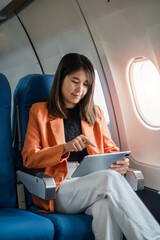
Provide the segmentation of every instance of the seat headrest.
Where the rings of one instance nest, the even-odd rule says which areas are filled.
[[[27,105],[31,106],[33,103],[37,102],[46,101],[50,91],[52,84],[54,76],[55,75],[41,74],[30,74],[20,79],[19,83],[18,84],[14,93],[14,100],[16,101],[15,97],[16,98],[18,98],[19,104],[22,105]]]
[[[1,73],[0,74],[0,103],[1,107],[3,104],[6,108],[7,105],[10,109],[11,103],[11,91],[9,83],[6,77]]]
[[[20,79],[14,92],[14,97],[13,120],[13,124],[15,120],[16,104],[17,103],[18,103],[19,115],[20,133],[21,137],[21,144],[23,148],[25,137],[26,131],[28,123],[29,115],[29,110],[33,103],[45,101],[47,100],[53,81],[54,75],[40,74],[30,74]]]

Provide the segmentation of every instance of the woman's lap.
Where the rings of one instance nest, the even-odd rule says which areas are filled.
[[[90,174],[83,177],[77,178],[72,178],[69,180],[65,180],[62,184],[57,192],[55,203],[55,210],[59,212],[68,213],[80,213],[85,212],[86,208],[88,207],[95,202],[103,198],[107,198],[107,191],[106,193],[107,187],[109,191],[113,186],[111,179],[117,179],[117,185],[120,179],[124,178],[120,175],[120,174],[114,171],[110,170],[103,170],[105,171],[101,171]]]

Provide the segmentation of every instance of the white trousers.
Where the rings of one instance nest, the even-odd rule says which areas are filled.
[[[75,178],[64,181],[57,192],[55,203],[55,211],[61,213],[85,213],[93,216],[92,227],[96,240],[120,240],[122,232],[123,232],[128,240],[160,240],[160,227],[153,217],[132,189],[125,179],[125,178],[115,171],[111,170],[105,170],[90,174],[80,178]]]

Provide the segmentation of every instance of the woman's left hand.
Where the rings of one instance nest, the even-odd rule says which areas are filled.
[[[122,175],[124,176],[128,170],[130,164],[129,163],[129,159],[127,158],[123,158],[125,159],[119,160],[115,163],[117,164],[112,164],[109,169],[114,170],[118,172]]]

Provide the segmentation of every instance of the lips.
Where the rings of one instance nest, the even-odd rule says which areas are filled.
[[[81,98],[81,95],[75,94],[71,94],[76,98]]]

